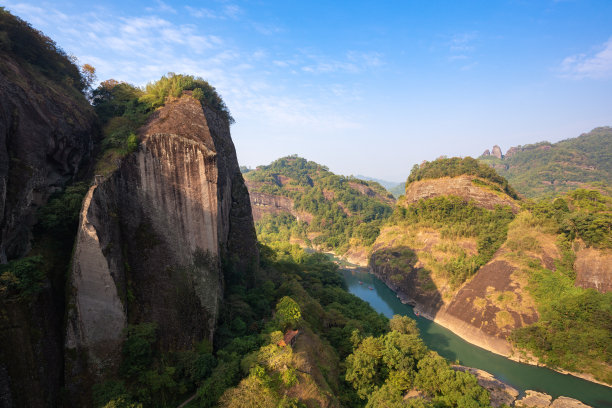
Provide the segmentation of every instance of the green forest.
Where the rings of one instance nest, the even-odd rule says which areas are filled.
[[[580,188],[595,188],[612,195],[612,186],[610,182],[612,178],[612,127],[599,127],[576,138],[564,140],[554,144],[545,142],[522,146],[518,146],[516,152],[501,159],[491,156],[482,156],[477,159],[491,166],[502,176],[506,178],[518,192],[529,198],[546,197]]]
[[[335,175],[326,167],[296,156],[289,156],[275,161],[267,166],[262,166],[243,175],[251,187],[251,191],[290,197],[294,203],[294,210],[312,215],[311,223],[299,222],[290,215],[275,215],[266,217],[257,223],[258,235],[264,242],[272,242],[281,239],[285,240],[292,236],[310,244],[342,254],[352,245],[370,246],[378,235],[380,226],[392,213],[393,198],[379,183]],[[366,188],[374,193],[372,196],[359,192],[355,186]]]
[[[305,407],[303,400],[323,401],[333,406],[406,407],[489,407],[489,396],[472,375],[453,370],[447,362],[423,344],[414,321],[406,317],[396,316],[390,320],[374,311],[368,304],[347,292],[337,266],[320,253],[308,254],[295,245],[277,243],[271,246],[261,246],[261,262],[257,285],[249,289],[240,279],[228,282],[214,346],[204,340],[192,350],[161,354],[156,346],[156,326],[148,322],[128,327],[120,377],[95,386],[94,397],[97,407],[172,407],[195,393],[196,397],[187,407],[257,407],[264,406],[287,407]],[[289,329],[296,329],[302,333],[295,347],[281,345],[282,334]],[[405,400],[402,395],[414,390],[414,398]]]

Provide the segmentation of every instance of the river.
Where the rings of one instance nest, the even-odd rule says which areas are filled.
[[[549,369],[515,362],[471,344],[434,322],[414,314],[411,306],[401,303],[394,292],[390,289],[380,280],[364,270],[356,269],[342,269],[349,292],[368,302],[375,310],[390,318],[395,314],[406,315],[416,320],[424,341],[430,349],[434,350],[450,361],[457,361],[463,365],[478,368],[493,374],[495,377],[519,390],[522,394],[528,389],[547,393],[555,398],[562,395],[577,399],[596,408],[612,407],[612,388],[607,387],[569,375],[565,375]],[[361,286],[358,281],[364,282]]]

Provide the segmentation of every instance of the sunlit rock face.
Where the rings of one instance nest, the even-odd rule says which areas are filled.
[[[251,274],[259,261],[248,193],[240,173],[227,121],[189,96],[171,100],[155,113],[140,133],[140,147],[125,158],[114,173],[91,187],[84,202],[71,274],[71,291],[66,336],[66,381],[77,396],[79,387],[87,388],[97,379],[117,370],[120,360],[124,329],[128,323],[153,322],[157,324],[161,348],[165,350],[188,349],[203,338],[212,339],[224,281],[221,260],[232,263],[234,269],[245,274]]]

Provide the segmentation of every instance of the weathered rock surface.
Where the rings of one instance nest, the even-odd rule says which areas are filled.
[[[546,408],[550,406],[552,399],[551,395],[530,390],[526,390],[526,396],[521,399],[516,401],[515,405],[516,407],[541,408]]]
[[[561,396],[556,399],[551,403],[552,399],[551,395],[530,390],[526,390],[526,396],[521,399],[516,401],[515,406],[517,407],[532,408],[590,408],[590,406],[583,403],[578,400],[572,398]]]
[[[0,52],[0,149],[0,262],[24,256],[31,247],[31,230],[36,221],[36,210],[45,203],[52,193],[63,188],[67,181],[71,180],[81,168],[92,151],[95,126],[95,115],[83,95],[71,95],[66,90],[54,88],[35,76],[18,61]]]
[[[494,145],[491,152],[491,155],[498,158],[498,159],[502,159],[503,155],[501,149],[498,145]]]
[[[511,406],[519,395],[519,391],[497,379],[491,374],[483,370],[475,368],[458,365],[452,365],[452,368],[456,370],[470,373],[476,377],[479,384],[490,392],[490,402],[493,407],[498,407],[504,405]]]
[[[0,263],[26,256],[32,247],[32,230],[37,221],[37,212],[55,191],[59,191],[88,165],[97,131],[95,115],[84,96],[53,81],[24,61],[0,49]],[[16,299],[0,299],[0,406],[47,407],[50,401],[59,401],[63,374],[63,331],[62,327],[64,298],[63,289],[61,270],[61,277],[49,276],[40,292],[26,302]]]
[[[65,343],[67,356],[77,356],[66,364],[66,387],[72,395],[85,394],[91,383],[116,369],[119,362],[122,331],[127,323],[155,322],[163,351],[188,349],[204,338],[212,339],[223,287],[222,258],[236,271],[245,274],[253,273],[259,261],[248,193],[239,170],[227,121],[189,96],[169,101],[155,113],[140,133],[141,142],[137,151],[127,156],[112,175],[91,188],[84,202],[71,275],[71,296]]]
[[[472,200],[477,205],[487,209],[493,209],[497,206],[509,206],[514,212],[518,212],[519,207],[514,200],[504,194],[496,194],[496,192],[478,186],[473,183],[474,176],[463,175],[456,177],[446,177],[435,179],[427,179],[414,182],[407,185],[404,204],[407,205],[417,202],[422,199],[426,199],[439,196],[450,195],[458,196],[468,201]]]
[[[578,400],[572,398],[561,396],[554,400],[554,402],[549,406],[552,408],[589,408],[591,407],[583,403]]]
[[[378,193],[371,188],[367,185],[356,182],[348,182],[349,186],[363,195],[370,197],[375,198],[387,204],[392,205],[395,203],[395,199],[393,198],[392,194],[388,193],[384,195]]]
[[[604,293],[612,291],[612,251],[608,250],[603,250],[592,248],[581,248],[576,254],[576,258],[574,266],[576,271],[576,285],[585,288],[592,288]]]

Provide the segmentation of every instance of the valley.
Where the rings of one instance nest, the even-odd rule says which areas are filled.
[[[504,156],[499,146],[481,157],[442,157],[413,166],[400,188],[370,179],[335,174],[329,167],[294,154],[251,168],[240,166],[232,132],[235,119],[217,89],[200,76],[170,72],[141,86],[111,78],[96,83],[94,67],[79,62],[29,23],[0,6],[0,407],[187,408],[313,408],[317,407],[422,408],[526,407],[542,399],[541,408],[612,407],[612,198],[609,184],[612,135],[609,127],[599,127],[574,139],[511,148]]]

